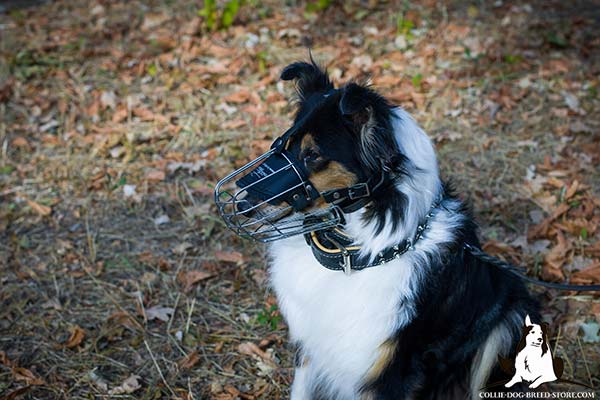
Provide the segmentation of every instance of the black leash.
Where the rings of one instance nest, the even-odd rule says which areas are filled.
[[[471,253],[475,257],[485,262],[493,265],[501,269],[505,270],[518,276],[522,279],[533,284],[559,290],[580,291],[600,291],[600,285],[579,285],[555,283],[544,281],[530,277],[524,272],[524,268],[516,266],[484,252],[484,251],[469,244],[466,243],[462,246]]]

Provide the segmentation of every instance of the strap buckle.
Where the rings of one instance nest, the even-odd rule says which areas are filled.
[[[326,231],[324,234],[326,238],[338,248],[342,254],[343,262],[339,262],[339,264],[343,269],[346,276],[350,276],[352,272],[352,266],[351,255],[347,248],[336,240],[331,237]]]
[[[345,276],[350,276],[352,272],[352,267],[351,258],[350,254],[346,251],[342,252],[343,258],[343,263],[340,263],[340,266],[342,266],[344,271]]]
[[[370,196],[370,190],[368,184],[364,182],[352,186],[348,188],[348,199],[353,200]]]

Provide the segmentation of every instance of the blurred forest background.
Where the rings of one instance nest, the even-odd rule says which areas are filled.
[[[215,213],[211,189],[218,178],[261,153],[290,124],[292,87],[277,81],[281,69],[290,62],[308,57],[308,47],[338,83],[351,79],[370,80],[376,89],[412,113],[433,139],[438,149],[443,177],[451,179],[474,206],[487,251],[529,268],[529,274],[549,281],[567,281],[583,284],[600,283],[600,2],[575,0],[487,1],[257,1],[125,0],[63,1],[0,1],[0,398],[81,398],[286,399],[292,375],[291,347],[273,293],[268,289],[263,247],[239,239],[225,229]],[[600,297],[589,293],[559,292],[531,287],[544,306],[543,316],[550,324],[556,354],[565,360],[565,376],[600,388]]]

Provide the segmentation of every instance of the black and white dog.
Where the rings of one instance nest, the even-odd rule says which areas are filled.
[[[335,89],[325,72],[313,63],[297,62],[285,68],[281,79],[295,81],[299,99],[293,134],[286,144],[286,150],[295,165],[301,166],[310,190],[316,189],[321,196],[305,207],[304,211],[322,208],[333,202],[343,209],[342,221],[337,227],[284,238],[270,243],[270,278],[292,339],[298,345],[298,356],[291,396],[292,400],[315,399],[461,399],[476,397],[494,370],[498,354],[507,355],[514,351],[525,315],[537,316],[537,306],[519,279],[480,261],[465,250],[465,246],[479,247],[475,224],[465,206],[440,179],[434,148],[429,138],[408,113],[392,104],[370,88],[354,83]]]

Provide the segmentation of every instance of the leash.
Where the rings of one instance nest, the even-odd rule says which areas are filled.
[[[475,257],[500,269],[505,270],[513,274],[530,283],[548,288],[560,290],[579,291],[600,291],[600,285],[579,285],[556,283],[543,281],[526,275],[525,268],[516,266],[488,254],[482,250],[467,243],[462,246]]]

